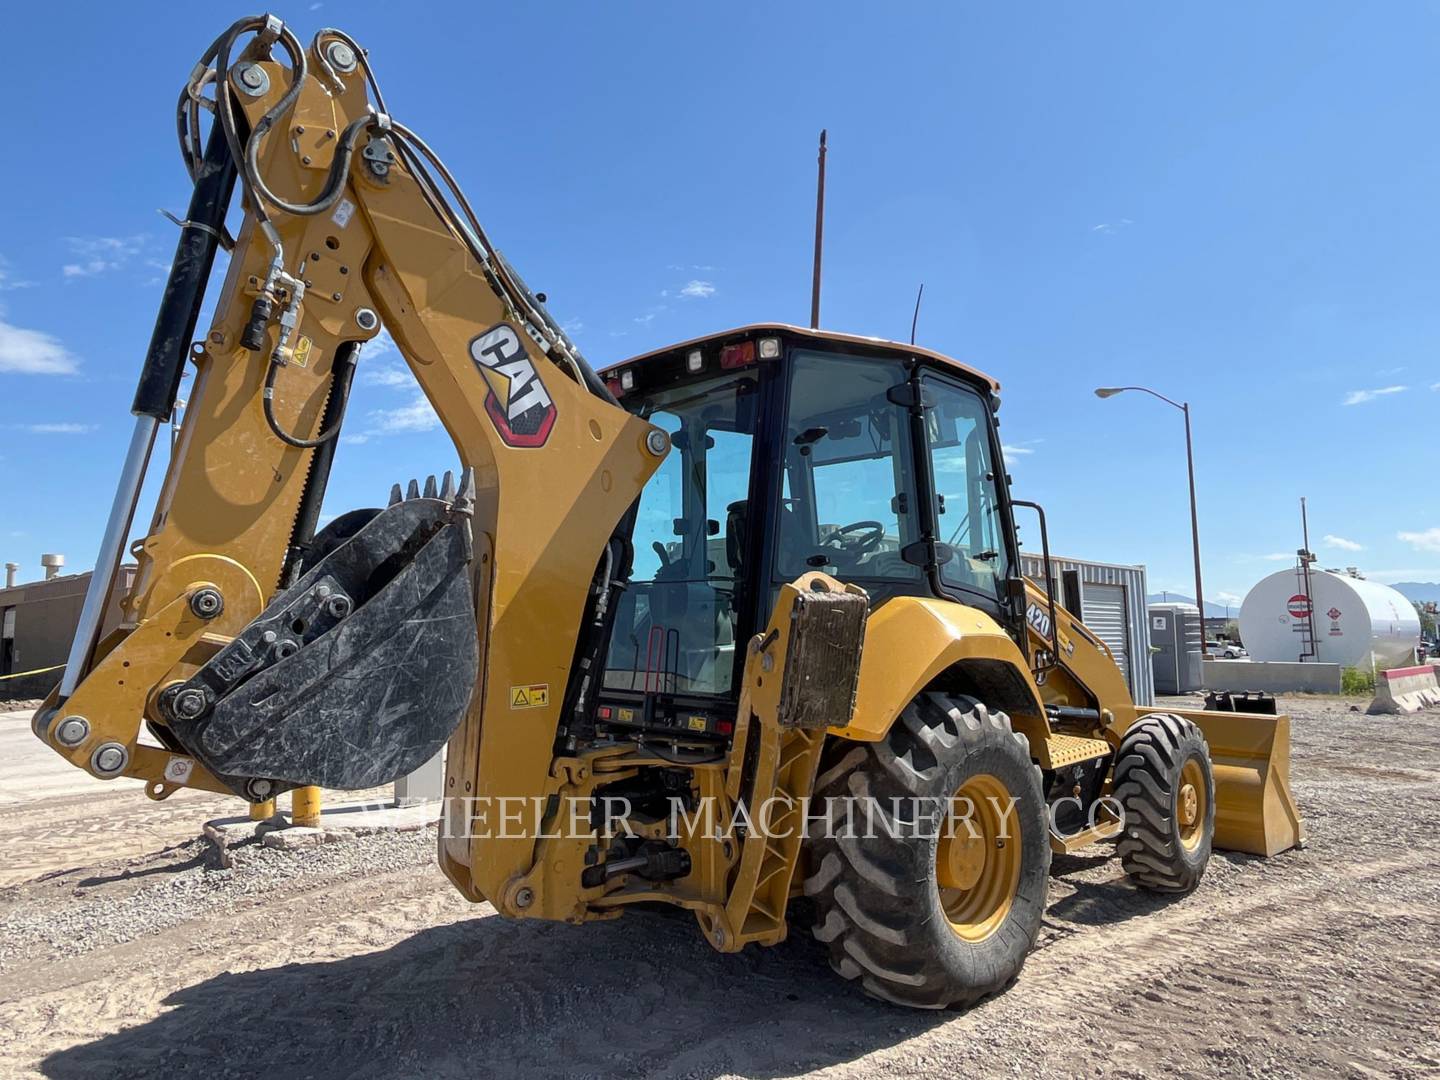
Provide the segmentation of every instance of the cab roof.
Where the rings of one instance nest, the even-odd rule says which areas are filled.
[[[872,355],[901,353],[923,358],[956,372],[970,381],[989,388],[992,393],[998,392],[1000,385],[993,377],[943,354],[915,345],[878,338],[801,327],[780,323],[758,323],[706,335],[650,351],[608,366],[604,370],[608,372],[644,363],[652,359],[699,347],[720,346],[769,334],[782,335],[792,339],[807,339],[817,345],[842,346],[837,351]]]

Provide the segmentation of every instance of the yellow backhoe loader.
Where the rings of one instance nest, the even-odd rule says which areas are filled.
[[[998,383],[961,363],[910,345],[765,323],[689,341],[596,373],[495,247],[439,156],[388,110],[363,48],[340,30],[321,30],[307,48],[278,18],[239,20],[205,52],[178,99],[181,151],[194,188],[133,406],[136,424],[64,680],[33,720],[36,736],[95,777],[140,777],[155,800],[188,786],[261,802],[302,784],[355,790],[395,780],[448,746],[439,863],[460,892],[511,917],[589,922],[657,901],[690,909],[716,950],[780,942],[792,901],[807,897],[836,971],[878,997],[914,1007],[964,1006],[1016,977],[1040,927],[1052,854],[1110,838],[1137,885],[1178,894],[1196,887],[1213,846],[1272,856],[1302,839],[1289,791],[1287,718],[1138,708],[1104,643],[1055,601],[1053,585],[1020,576],[1012,500],[997,435]],[[393,488],[387,506],[353,511],[316,529],[361,346],[387,327],[459,452],[462,474]],[[157,428],[170,417],[185,364],[196,378],[118,631],[99,641],[99,615],[124,548]],[[212,325],[195,332],[217,249],[230,254]],[[225,221],[238,182],[244,222],[232,239]]]

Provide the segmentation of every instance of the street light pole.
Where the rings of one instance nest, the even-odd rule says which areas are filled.
[[[1181,408],[1184,415],[1191,518],[1196,600],[1200,613],[1201,633],[1201,648],[1202,658],[1206,653],[1205,613],[1203,592],[1197,506],[1190,413],[1188,403],[1184,403]]]
[[[1201,631],[1201,653],[1205,655],[1205,618],[1198,521],[1198,510],[1196,494],[1190,409],[1188,403],[1177,402],[1147,387],[1135,386],[1097,388],[1094,392],[1097,397],[1104,399],[1126,391],[1144,392],[1181,411],[1184,418],[1193,551],[1196,603],[1200,613]]]

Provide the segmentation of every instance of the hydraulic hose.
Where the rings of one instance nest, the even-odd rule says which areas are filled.
[[[331,426],[313,439],[301,439],[283,429],[273,411],[273,392],[279,370],[282,365],[272,362],[266,375],[262,396],[262,406],[267,423],[273,434],[285,444],[298,449],[314,449],[327,443],[338,435],[343,417],[343,412],[336,416]],[[340,391],[341,372],[338,364],[332,375],[332,394]]]

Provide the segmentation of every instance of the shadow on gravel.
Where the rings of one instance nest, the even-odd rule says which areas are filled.
[[[1184,896],[1153,893],[1139,889],[1123,880],[1098,883],[1071,881],[1074,893],[1051,904],[1047,910],[1047,918],[1084,926],[1116,925],[1134,918],[1147,916],[1185,898]]]
[[[197,1075],[314,1077],[596,1075],[713,1077],[724,1073],[776,1078],[848,1061],[908,1039],[946,1021],[948,1014],[907,1011],[871,1000],[829,970],[821,947],[800,933],[776,948],[720,956],[708,948],[691,919],[643,914],[582,927],[484,917],[423,930],[391,947],[334,960],[219,975],[176,991],[164,1000],[167,1011],[150,1021],[50,1055],[39,1064],[44,1075],[55,1078]],[[154,963],[164,964],[164,942],[158,941]]]
[[[88,888],[140,879],[161,874],[176,874],[207,865],[213,868],[219,865],[208,848],[201,848],[188,858],[178,857],[187,849],[195,849],[196,845],[192,843],[183,845],[172,845],[146,859],[153,864],[138,869],[129,865],[122,871],[114,874],[89,876],[76,882],[77,887]]]

